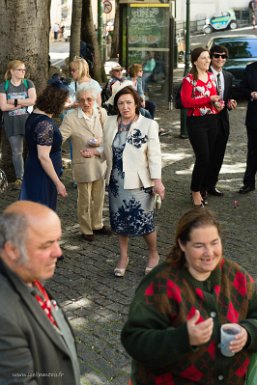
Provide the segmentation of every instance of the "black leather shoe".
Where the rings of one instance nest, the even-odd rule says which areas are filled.
[[[220,197],[224,196],[224,193],[219,190],[215,187],[211,187],[213,188],[209,188],[208,191],[209,194],[215,196]]]
[[[239,189],[239,193],[242,194],[246,194],[250,192],[255,190],[255,188],[250,186],[245,185],[243,186]]]
[[[108,227],[104,226],[100,229],[94,230],[93,231],[94,234],[107,235],[109,236],[112,235],[112,232]]]
[[[92,234],[81,234],[82,239],[88,241],[88,242],[92,242],[94,239],[94,235]]]

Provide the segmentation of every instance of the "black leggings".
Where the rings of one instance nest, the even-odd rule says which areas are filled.
[[[217,133],[218,121],[218,115],[213,114],[203,116],[195,117],[187,117],[187,125],[189,137],[190,142],[194,151],[195,157],[195,161],[194,168],[192,173],[191,186],[191,191],[195,192],[205,190],[207,187],[206,183],[208,170],[212,152],[213,151]]]

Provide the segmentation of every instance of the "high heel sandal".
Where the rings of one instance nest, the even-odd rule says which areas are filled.
[[[192,203],[195,208],[203,208],[205,207],[204,200],[202,199],[200,204],[195,204],[194,201],[192,194],[192,192],[190,193],[191,201]]]
[[[157,265],[158,267],[159,261],[159,257],[158,260],[157,264],[156,264],[153,266],[149,266],[147,265],[145,269],[145,275],[149,274]]]
[[[200,192],[202,197],[202,204],[203,202],[204,206],[207,206],[208,204],[208,199],[207,201],[208,197],[208,194],[206,190],[203,190]]]
[[[129,258],[127,261],[126,267],[124,268],[120,268],[116,267],[114,270],[114,273],[115,277],[124,277],[126,272],[127,267],[129,262]]]

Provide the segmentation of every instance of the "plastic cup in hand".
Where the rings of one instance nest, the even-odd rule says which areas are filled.
[[[220,344],[221,352],[222,354],[227,357],[231,357],[234,356],[235,353],[234,353],[230,351],[229,346],[230,342],[235,339],[235,336],[240,333],[241,329],[240,325],[231,323],[226,323],[228,324],[223,324],[221,327],[221,346]]]

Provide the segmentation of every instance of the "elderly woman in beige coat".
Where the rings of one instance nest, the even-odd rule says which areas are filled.
[[[94,89],[89,88],[85,89],[81,88],[77,93],[77,99],[80,106],[64,118],[60,128],[64,141],[71,137],[73,152],[73,160],[72,164],[74,177],[77,182],[78,188],[77,213],[81,232],[84,239],[88,241],[93,241],[95,234],[111,235],[111,231],[103,225],[103,208],[105,187],[105,183],[104,179],[106,170],[106,163],[98,157],[94,157],[86,158],[81,156],[81,151],[88,151],[101,145],[103,134],[103,125],[107,116],[106,111],[102,108],[96,108],[95,103],[97,95]]]

